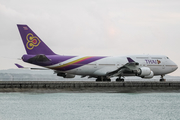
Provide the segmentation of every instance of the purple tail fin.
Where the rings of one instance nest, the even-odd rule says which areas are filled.
[[[24,46],[26,50],[27,54],[32,55],[42,54],[49,55],[55,55],[55,54],[41,39],[26,25],[17,25],[22,39],[23,41]]]

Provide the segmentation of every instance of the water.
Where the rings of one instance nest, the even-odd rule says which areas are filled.
[[[0,93],[0,120],[118,120],[150,120],[160,120],[158,119],[167,120],[175,120],[180,118],[180,93],[121,93]]]

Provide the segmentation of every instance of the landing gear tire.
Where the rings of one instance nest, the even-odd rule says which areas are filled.
[[[102,81],[106,81],[111,82],[111,79],[105,79]]]
[[[100,79],[102,78],[97,78],[96,81],[97,82],[103,81]]]
[[[102,81],[107,82],[105,81],[110,82],[111,82],[111,79],[109,78],[104,78],[98,77],[96,80],[96,82],[104,82]]]
[[[124,79],[117,78],[116,81],[117,82],[124,82]]]
[[[167,80],[165,79],[160,79],[160,82],[165,82]]]
[[[160,83],[161,82],[165,82],[167,80],[163,78],[165,75],[161,75]]]

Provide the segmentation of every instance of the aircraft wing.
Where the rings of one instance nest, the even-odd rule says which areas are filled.
[[[135,75],[139,72],[139,68],[137,67],[139,64],[140,63],[136,62],[130,58],[127,58],[128,61],[130,61],[121,67],[113,71],[107,73],[106,75],[110,77],[119,76],[124,76],[122,75],[127,73],[128,74],[135,74]]]

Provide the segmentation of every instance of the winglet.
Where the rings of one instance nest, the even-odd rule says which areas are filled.
[[[129,63],[134,62],[136,61],[133,60],[129,57],[127,57],[127,59]]]
[[[19,68],[24,68],[24,67],[16,63],[14,64]]]

